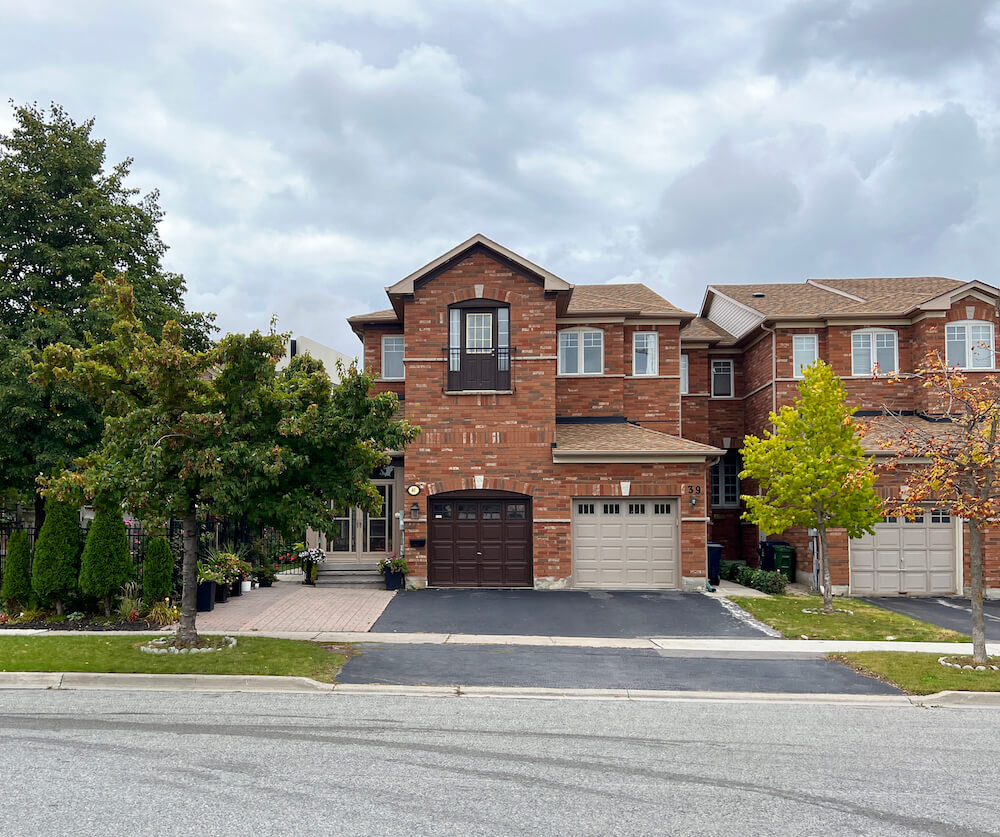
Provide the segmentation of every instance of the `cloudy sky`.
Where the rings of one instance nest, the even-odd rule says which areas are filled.
[[[134,157],[132,185],[160,189],[169,267],[186,275],[191,308],[216,311],[223,330],[263,328],[275,313],[281,327],[353,353],[359,345],[343,321],[350,314],[387,307],[382,288],[479,231],[575,283],[644,282],[680,306],[697,310],[706,284],[867,275],[945,275],[1000,284],[1000,170],[998,166],[1000,9],[996,0],[615,0],[295,0],[173,0],[169,3],[60,0],[0,0],[0,95],[17,103],[57,101],[77,120],[96,117],[95,135],[107,138],[109,160]],[[10,107],[0,108],[0,133],[12,127]]]

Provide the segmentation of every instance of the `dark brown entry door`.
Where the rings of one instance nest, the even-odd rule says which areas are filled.
[[[428,527],[429,552],[428,585],[436,587],[533,587],[531,540],[531,512],[529,499],[455,497],[430,500]]]
[[[489,390],[497,388],[496,329],[496,318],[494,309],[488,310],[469,310],[465,312],[462,370],[465,389],[479,389]]]

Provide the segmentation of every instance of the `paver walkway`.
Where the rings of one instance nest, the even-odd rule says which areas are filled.
[[[395,594],[385,590],[311,587],[292,581],[283,581],[270,588],[260,588],[216,606],[213,611],[198,614],[197,625],[201,631],[259,631],[263,633],[287,633],[332,631],[368,632]]]

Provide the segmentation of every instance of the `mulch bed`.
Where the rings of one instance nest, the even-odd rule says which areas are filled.
[[[52,621],[10,622],[0,625],[0,631],[7,629],[21,629],[65,631],[133,631],[156,632],[163,631],[164,628],[146,620],[140,620],[129,622],[112,622],[87,618],[80,620]]]

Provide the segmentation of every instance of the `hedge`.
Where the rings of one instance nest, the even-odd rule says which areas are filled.
[[[150,541],[146,549],[143,571],[143,594],[146,604],[150,606],[169,597],[172,591],[174,562],[174,558],[168,542],[164,537],[157,537]]]
[[[83,592],[102,599],[106,617],[110,617],[114,597],[122,586],[133,577],[134,568],[129,551],[127,533],[119,509],[107,510],[99,507],[89,528],[81,561],[80,587]]]
[[[27,533],[23,531],[14,531],[11,535],[8,545],[2,585],[0,589],[0,598],[6,605],[8,612],[29,609],[32,592],[30,569],[30,541]]]
[[[45,519],[37,538],[32,573],[32,588],[43,602],[53,601],[58,615],[63,615],[63,601],[78,590],[78,581],[80,546],[79,512],[75,504],[47,500]]]

